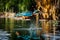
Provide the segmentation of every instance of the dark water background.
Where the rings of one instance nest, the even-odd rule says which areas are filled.
[[[41,35],[40,34],[42,30],[41,29],[38,29],[39,30],[35,29],[35,30],[32,30],[31,28],[42,28],[42,23],[44,24],[43,26],[45,27],[45,25],[49,25],[49,26],[55,25],[56,23],[55,24],[53,24],[54,22],[52,23],[52,21],[48,23],[49,22],[45,23],[45,22],[38,21],[38,24],[36,23],[36,20],[28,20],[27,22],[26,20],[16,20],[12,18],[0,18],[0,29],[3,29],[4,31],[8,31],[12,35],[10,36],[10,40],[15,40],[16,39],[16,32],[19,32],[21,36],[23,36],[23,37],[27,35],[31,37],[36,37],[36,38],[39,37],[40,39],[42,38],[40,38]],[[27,28],[27,29],[23,29],[21,30],[21,28]],[[53,27],[50,27],[53,28]],[[29,30],[29,29],[31,29]],[[45,30],[45,31],[47,31]],[[58,23],[58,22],[57,23]],[[44,24],[45,23],[45,24]],[[37,24],[37,25],[36,24]]]

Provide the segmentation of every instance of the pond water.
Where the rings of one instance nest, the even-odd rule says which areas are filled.
[[[27,21],[25,20],[16,20],[12,18],[0,18],[0,29],[4,29],[2,30],[7,31],[11,34],[10,39],[13,40],[14,40],[18,37],[16,33],[17,31],[19,35],[20,34],[23,39],[26,40],[31,40],[35,39],[38,40],[36,39],[40,40],[40,39],[45,40],[43,39],[42,39],[43,37],[41,39],[41,34],[44,33],[48,34],[49,33],[51,32],[51,28],[53,28],[53,24],[54,26],[55,25],[58,23],[52,24],[55,22],[52,23],[52,20],[51,22],[49,21],[44,21],[38,20],[40,21],[32,20],[32,19]],[[52,27],[51,27],[51,26],[52,26]]]

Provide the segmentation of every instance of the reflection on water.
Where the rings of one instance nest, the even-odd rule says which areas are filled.
[[[7,17],[5,20],[5,30],[11,32],[12,32],[12,30],[14,26],[14,19],[12,18],[8,19]]]
[[[4,24],[5,26],[5,19],[0,18],[0,28],[4,28],[3,29],[5,28]]]
[[[48,21],[48,20],[40,21],[39,19],[38,21],[30,20],[29,21],[26,21],[26,20],[15,20],[12,18],[9,19],[9,18],[3,18],[0,20],[0,23],[1,25],[0,25],[1,26],[0,29],[3,29],[10,32],[12,34],[12,39],[11,40],[14,39],[16,36],[15,36],[16,34],[15,34],[18,31],[19,31],[21,36],[22,36],[23,38],[26,38],[25,36],[27,35],[27,36],[29,36],[29,38],[32,40],[32,39],[42,39],[40,37],[43,33],[44,35],[47,34],[47,35],[50,35],[51,32],[54,35],[56,34],[55,31],[56,31],[55,29],[53,30],[53,27],[55,27],[58,23],[57,21]],[[43,36],[44,38],[48,38],[48,37],[45,37]],[[17,29],[19,29],[17,30]],[[52,32],[52,31],[54,31]],[[40,28],[40,29],[39,28]]]

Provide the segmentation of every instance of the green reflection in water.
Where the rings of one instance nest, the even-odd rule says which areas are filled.
[[[14,27],[14,19],[12,18],[10,18],[9,22],[10,20],[10,32],[12,32]]]
[[[5,18],[5,29],[7,32],[8,28],[8,18]]]
[[[12,18],[8,19],[10,18],[5,18],[5,30],[11,32],[12,32],[14,25],[14,19]]]
[[[0,29],[4,29],[5,27],[5,18],[0,18]]]

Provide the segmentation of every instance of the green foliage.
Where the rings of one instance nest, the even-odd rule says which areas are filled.
[[[31,4],[31,0],[0,0],[0,11],[9,11],[11,8],[11,11],[13,7],[13,10],[17,10],[18,12],[27,11],[28,11],[29,8]]]

